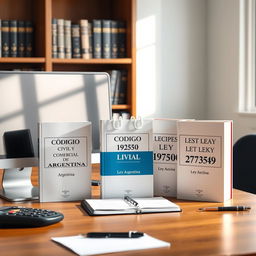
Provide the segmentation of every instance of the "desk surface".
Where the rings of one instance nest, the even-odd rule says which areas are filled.
[[[247,254],[256,253],[256,195],[236,190],[234,190],[234,196],[233,200],[227,201],[224,205],[247,205],[253,208],[248,212],[198,212],[198,208],[208,206],[219,206],[222,204],[173,200],[179,204],[184,212],[178,213],[144,214],[138,215],[102,216],[93,217],[89,216],[80,209],[79,202],[53,203],[40,203],[36,202],[18,203],[27,207],[36,207],[55,210],[63,213],[66,217],[62,222],[46,227],[22,229],[0,229],[0,253],[6,256],[12,255],[15,256],[30,255],[39,256],[52,255],[56,256],[75,255],[75,254],[60,246],[50,240],[51,237],[62,236],[69,236],[94,231],[119,231],[136,230],[144,232],[154,237],[171,243],[171,247],[158,249],[144,250],[111,254],[116,256],[141,255],[214,255]],[[9,205],[12,203],[0,200],[0,206],[5,205]]]

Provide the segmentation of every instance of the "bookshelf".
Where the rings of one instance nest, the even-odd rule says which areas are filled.
[[[59,71],[71,71],[75,72],[88,71],[107,71],[117,69],[121,70],[123,69],[127,70],[127,104],[121,105],[112,105],[114,111],[127,111],[132,115],[136,115],[136,49],[135,44],[136,0],[51,0],[0,0],[0,20],[31,20],[34,26],[34,50],[33,57],[0,57],[0,70],[10,70],[17,69],[26,70]],[[52,18],[61,19],[68,19],[76,23],[83,18],[88,20],[99,19],[124,20],[126,23],[126,50],[127,54],[125,58],[105,59],[64,59],[52,58]]]

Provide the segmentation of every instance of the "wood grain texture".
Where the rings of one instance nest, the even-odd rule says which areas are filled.
[[[60,255],[62,256],[75,254],[51,241],[51,237],[75,235],[93,231],[121,231],[136,230],[144,232],[154,237],[171,243],[171,247],[167,248],[118,253],[115,254],[116,256],[149,255],[225,255],[251,254],[256,253],[256,195],[244,192],[238,190],[234,190],[234,198],[224,204],[227,205],[245,205],[253,207],[249,212],[199,212],[197,208],[209,206],[219,206],[224,205],[219,203],[198,202],[186,201],[171,199],[179,204],[183,211],[178,213],[144,214],[140,215],[106,216],[91,217],[80,209],[80,202],[50,203],[29,202],[18,204],[24,206],[50,209],[62,212],[66,218],[61,222],[48,227],[21,229],[0,229],[0,250],[5,256],[28,255]],[[96,180],[99,176],[99,171],[98,166],[94,166],[92,178]],[[37,172],[35,168],[33,174],[33,183],[37,184]],[[93,187],[93,196],[99,196],[99,188]],[[12,204],[0,199],[0,206]]]

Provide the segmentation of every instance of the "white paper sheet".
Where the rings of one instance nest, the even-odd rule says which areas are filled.
[[[139,238],[87,238],[81,235],[76,236],[56,237],[50,238],[54,241],[63,245],[67,247],[77,254],[81,256],[108,253],[126,251],[135,250],[156,248],[163,247],[169,247],[170,243],[159,240],[152,237],[144,233],[144,236]]]

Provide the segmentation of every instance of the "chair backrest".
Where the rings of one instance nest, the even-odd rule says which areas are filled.
[[[256,134],[248,135],[241,138],[234,144],[233,153],[233,187],[241,190],[256,194]]]

